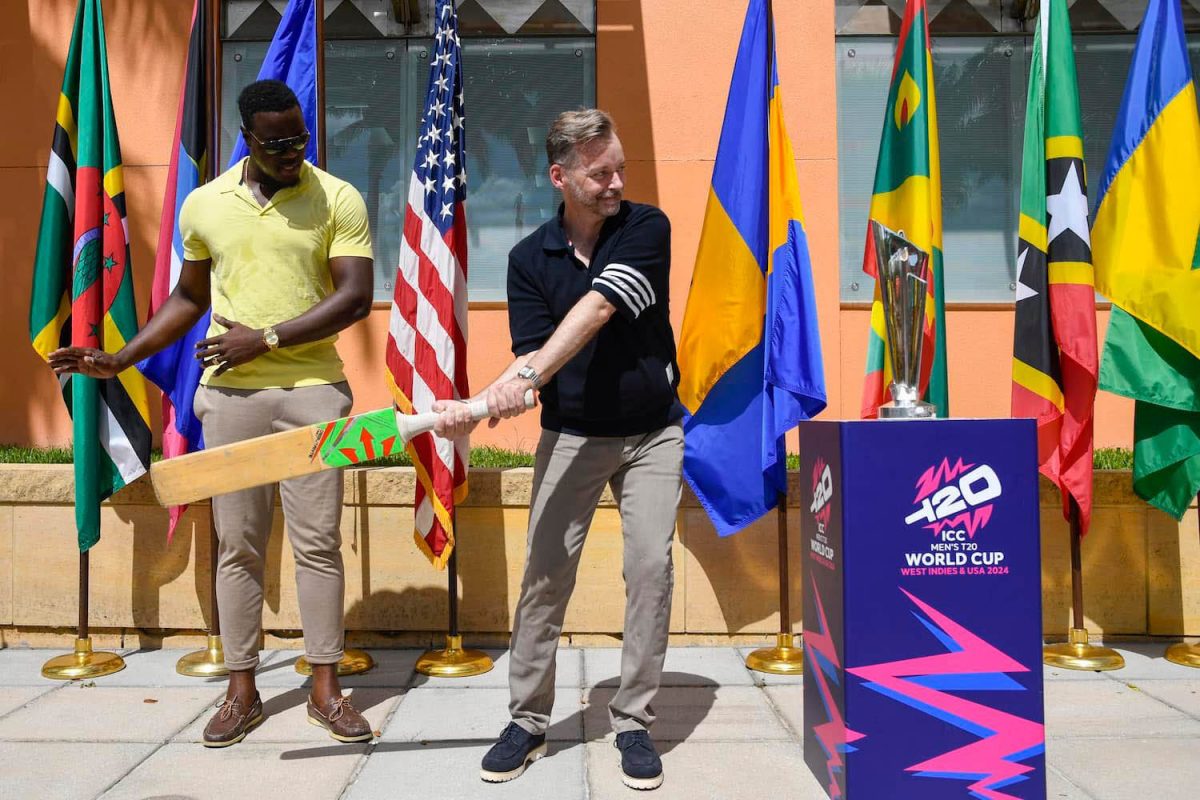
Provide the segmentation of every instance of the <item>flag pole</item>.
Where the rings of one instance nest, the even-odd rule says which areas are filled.
[[[219,174],[220,116],[219,96],[222,72],[221,68],[222,46],[220,35],[220,0],[199,0],[206,9],[204,38],[206,59],[205,90],[205,107],[207,124],[205,148],[206,158],[203,180],[210,181]],[[211,499],[209,505],[210,600],[209,605],[209,624],[205,648],[182,656],[175,665],[177,673],[185,676],[210,678],[225,676],[229,671],[225,664],[220,629],[216,581],[219,541]]]
[[[71,654],[54,657],[44,664],[41,671],[42,677],[59,680],[73,680],[90,679],[104,676],[123,670],[126,663],[117,653],[93,651],[89,627],[89,578],[90,566],[89,551],[81,551],[79,558],[78,626],[74,649]]]
[[[327,169],[326,134],[325,46],[324,0],[315,0],[315,14],[316,58],[315,62],[316,78],[316,100],[317,146],[318,166],[322,169]]]
[[[779,578],[779,588],[780,624],[775,647],[757,649],[746,657],[746,666],[752,670],[774,674],[800,674],[803,670],[803,652],[794,646],[790,608],[790,592],[787,495],[785,471],[784,490],[778,493],[776,502]],[[771,82],[774,71],[775,50],[773,6],[771,0],[766,0],[766,26],[768,62],[766,91],[769,99],[772,89]],[[783,451],[783,442],[781,438],[779,451]]]
[[[314,4],[316,51],[315,55],[316,87],[317,166],[327,170],[326,149],[326,134],[325,47],[325,0],[315,0]],[[373,658],[364,650],[353,648],[345,648],[342,659],[337,663],[337,675],[342,676],[358,674],[371,670],[375,665]],[[312,674],[312,669],[306,658],[302,656],[295,663],[295,671],[301,675],[308,676]]]
[[[1200,668],[1200,644],[1190,644],[1183,642],[1169,647],[1164,655],[1167,660],[1185,667]],[[1200,513],[1198,513],[1198,527],[1200,527]],[[1200,504],[1200,498],[1196,501]]]
[[[492,659],[483,651],[462,648],[462,637],[459,631],[458,619],[457,532],[457,511],[451,511],[451,518],[456,534],[456,542],[447,559],[448,585],[448,630],[444,650],[431,649],[422,654],[415,666],[416,672],[435,677],[468,677],[486,673],[493,668]]]
[[[1045,645],[1042,659],[1046,665],[1062,668],[1089,671],[1107,671],[1120,669],[1126,666],[1123,657],[1111,648],[1090,644],[1084,618],[1082,559],[1081,555],[1082,529],[1081,511],[1074,497],[1069,497],[1069,520],[1071,543],[1072,624],[1067,643]]]
[[[790,609],[790,582],[789,565],[787,492],[780,492],[777,497],[777,535],[778,543],[780,624],[775,647],[757,649],[747,656],[745,662],[748,669],[771,674],[799,674],[803,672],[803,651],[795,646]]]

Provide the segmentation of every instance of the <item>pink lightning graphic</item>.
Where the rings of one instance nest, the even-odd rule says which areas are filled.
[[[987,524],[991,517],[993,508],[990,504],[976,509],[962,512],[952,517],[929,524],[922,527],[932,531],[935,536],[944,529],[956,529],[961,525],[972,540],[976,532]]]
[[[841,666],[828,626],[825,612],[818,588],[814,579],[813,587],[819,630],[804,630],[804,654],[809,666],[809,674],[814,676],[823,705],[829,718],[828,722],[813,726],[813,731],[827,756],[826,767],[829,780],[828,791],[831,800],[839,800],[845,796],[838,777],[844,773],[843,753],[853,750],[848,744],[861,739],[866,735],[847,728],[831,692],[829,679],[836,675]]]
[[[902,588],[903,593],[927,616],[922,621],[948,649],[947,653],[849,669],[850,673],[864,680],[867,687],[923,712],[980,736],[979,741],[910,766],[905,769],[921,776],[975,781],[967,789],[972,795],[987,800],[1019,800],[1016,796],[1000,791],[1002,787],[1019,781],[1035,768],[1018,762],[1043,752],[1044,746],[1044,725],[957,697],[945,690],[932,687],[939,682],[930,676],[946,676],[944,685],[950,686],[968,676],[996,676],[1003,673],[1028,672],[1027,668]]]
[[[950,465],[949,459],[943,459],[940,465],[927,469],[917,481],[916,486],[918,493],[914,502],[918,503],[944,485],[975,466],[974,464],[965,464],[960,457],[954,465]]]

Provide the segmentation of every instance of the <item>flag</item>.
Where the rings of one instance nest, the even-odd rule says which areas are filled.
[[[467,272],[465,138],[460,42],[453,0],[437,0],[435,45],[416,156],[410,177],[399,264],[385,352],[387,378],[398,407],[405,413],[429,411],[435,399],[462,399],[469,396],[466,367],[467,302]],[[454,506],[467,496],[468,437],[451,442],[427,432],[406,445],[418,478],[415,494],[415,539],[420,549],[441,569],[454,548]]]
[[[208,178],[207,134],[209,125],[206,103],[208,4],[205,0],[195,0],[187,59],[177,112],[177,122],[161,216],[150,311],[152,317],[173,291],[179,278],[183,260],[182,236],[178,226],[179,212],[188,194]],[[163,425],[162,446],[165,459],[204,448],[201,426],[193,410],[193,400],[204,368],[194,357],[196,343],[206,337],[211,313],[207,313],[180,339],[138,364],[138,370],[162,390]],[[168,539],[172,537],[176,526],[186,506],[170,508]]]
[[[773,20],[766,0],[750,0],[734,67],[699,246],[680,337],[680,399],[686,409],[684,475],[720,535],[733,534],[777,506],[778,496],[787,494],[784,433],[825,408],[826,394],[811,269],[792,150],[784,125],[775,56]]]
[[[1037,419],[1040,471],[1061,488],[1065,514],[1069,520],[1071,498],[1078,505],[1082,532],[1087,532],[1091,514],[1093,465],[1093,417],[1098,368],[1094,280],[1091,257],[1082,130],[1072,40],[1066,0],[1043,0],[1035,34],[1027,103],[1019,220],[1016,307],[1013,359],[1012,415]]]
[[[1100,388],[1135,400],[1133,488],[1138,495],[1179,520],[1200,489],[1200,317],[1197,313],[1200,291],[1200,125],[1179,0],[1150,0],[1139,33],[1102,179],[1092,233],[1097,288],[1114,303],[1100,370]]]
[[[317,83],[316,68],[317,52],[315,0],[289,0],[270,44],[264,61],[257,76],[258,80],[280,80],[287,84],[297,96],[307,129],[312,133],[306,151],[306,159],[311,163],[317,163],[318,124],[323,121],[317,120]],[[230,168],[248,155],[249,151],[242,137],[237,137],[229,164]]]
[[[113,354],[137,333],[138,326],[130,262],[120,150],[110,94],[101,0],[79,0],[58,107],[37,244],[30,307],[30,335],[34,348],[43,358],[62,346],[93,347]],[[149,464],[151,438],[147,397],[142,377],[132,368],[111,379],[101,381],[78,374],[59,378],[73,428],[76,526],[80,551],[88,550],[100,539],[100,503],[145,472]]]
[[[938,417],[949,416],[943,272],[941,186],[934,80],[925,0],[908,0],[898,39],[879,152],[869,218],[899,232],[929,255],[934,278],[928,285],[925,313],[924,352],[920,384],[922,397],[936,407]],[[892,379],[883,308],[877,285],[872,306],[866,373],[861,410],[863,419],[877,416],[879,406],[890,400],[889,389]],[[868,225],[862,271],[877,280],[874,244]]]

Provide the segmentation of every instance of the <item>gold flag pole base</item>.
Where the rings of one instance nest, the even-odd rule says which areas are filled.
[[[224,662],[222,641],[220,636],[209,634],[207,638],[206,649],[193,652],[181,657],[176,664],[177,673],[184,676],[208,678],[228,675],[229,671]]]
[[[1195,644],[1179,643],[1168,648],[1166,652],[1165,657],[1168,661],[1183,666],[1195,668],[1200,668],[1200,644]]]
[[[342,658],[338,663],[336,672],[338,676],[344,676],[360,674],[368,671],[376,665],[373,659],[367,651],[351,648],[346,648]],[[298,674],[305,676],[312,676],[312,667],[303,655],[296,661],[295,670]]]
[[[770,674],[789,675],[801,674],[803,670],[803,651],[794,645],[794,636],[790,633],[778,633],[776,647],[759,649],[754,651],[747,656],[745,662],[747,667],[752,670]]]
[[[75,648],[73,653],[52,658],[43,665],[41,672],[42,676],[50,679],[65,680],[90,679],[113,674],[125,668],[125,661],[115,653],[93,651],[90,637],[75,639]]]
[[[449,678],[468,677],[488,673],[493,667],[493,661],[487,654],[481,651],[462,648],[462,635],[447,635],[445,650],[427,650],[417,661],[415,667],[416,671],[427,676]]]
[[[1068,642],[1059,644],[1047,645],[1043,648],[1043,662],[1049,666],[1082,671],[1108,671],[1122,669],[1125,665],[1124,658],[1113,649],[1089,644],[1087,629],[1070,628]]]

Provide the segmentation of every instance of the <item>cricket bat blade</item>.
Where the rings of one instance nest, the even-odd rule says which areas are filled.
[[[416,436],[432,431],[440,415],[434,412],[403,414],[389,407],[334,420],[220,446],[153,463],[150,472],[157,500],[163,506],[186,505],[209,497],[277,482],[330,469],[342,468],[398,453]],[[470,404],[472,419],[479,420],[489,416],[486,401],[480,400]],[[534,408],[534,397],[532,389],[525,394],[525,408]]]

